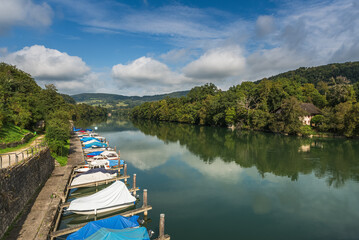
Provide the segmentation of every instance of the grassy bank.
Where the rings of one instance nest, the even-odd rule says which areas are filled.
[[[69,151],[70,145],[70,140],[67,140],[66,146],[65,144],[62,148],[61,154],[51,153],[52,157],[55,158],[58,163],[62,166],[68,165],[67,164]]]
[[[19,145],[15,147],[3,149],[0,149],[0,154],[11,152],[13,152],[20,149],[29,147],[33,142],[41,136],[42,135],[37,135],[30,139],[27,143]]]
[[[5,124],[0,130],[0,142],[3,143],[9,143],[19,141],[24,137],[24,135],[30,132],[29,130],[23,129],[19,127],[12,124]]]

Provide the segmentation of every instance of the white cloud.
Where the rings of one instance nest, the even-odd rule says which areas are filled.
[[[80,57],[75,56],[71,56],[64,52],[61,52],[55,49],[50,49],[43,46],[38,45],[34,45],[30,47],[25,47],[18,51],[9,54],[1,58],[0,60],[10,64],[15,65],[19,68],[26,72],[30,73],[34,78],[41,80],[74,80],[87,74],[90,72],[90,68],[86,64]]]
[[[0,35],[7,31],[13,26],[18,25],[23,26],[40,27],[44,27],[49,26],[52,22],[53,13],[51,7],[47,3],[37,4],[33,3],[32,0],[0,0]]]
[[[191,80],[178,73],[172,71],[167,65],[149,57],[141,57],[126,65],[120,64],[113,66],[112,71],[112,76],[120,87],[132,88],[137,89],[144,89],[148,92],[156,93],[156,91],[163,91],[172,90],[179,86],[183,87],[182,84],[186,84]]]
[[[190,63],[182,69],[187,77],[195,78],[200,79],[223,79],[225,78],[239,75],[241,71],[245,68],[245,59],[239,46],[227,46],[227,47],[211,49],[203,54],[200,58]]]
[[[274,17],[265,15],[266,16],[259,16],[256,22],[256,30],[257,34],[259,37],[263,37],[271,33],[275,30]]]

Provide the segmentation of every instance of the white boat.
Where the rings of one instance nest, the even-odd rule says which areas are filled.
[[[89,171],[90,169],[103,168],[108,170],[110,169],[109,162],[110,161],[104,160],[95,160],[91,162],[90,163],[85,165],[81,168],[74,170],[77,172],[81,173]]]
[[[110,171],[103,169],[102,169],[96,168],[98,169],[93,169],[89,170],[85,173],[79,175],[75,177],[71,183],[71,186],[73,186],[90,183],[105,180],[109,180],[117,177],[117,171],[115,170]]]
[[[119,160],[119,156],[118,155],[115,151],[105,151],[100,154],[91,158],[87,158],[86,161],[89,162],[96,160]]]
[[[118,210],[132,206],[135,204],[136,198],[132,196],[124,183],[120,181],[116,181],[108,187],[92,195],[76,199],[71,201],[70,205],[67,210],[77,214],[89,215],[90,214],[98,214],[111,211]]]
[[[98,140],[93,139],[85,142],[82,142],[82,145],[85,145],[90,144],[96,142],[101,142]]]
[[[115,149],[108,147],[94,147],[90,148],[83,149],[83,152],[86,154],[97,151],[108,151],[106,150],[111,151],[112,151]]]

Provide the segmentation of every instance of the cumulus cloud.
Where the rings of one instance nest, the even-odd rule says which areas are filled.
[[[32,2],[32,0],[0,0],[0,34],[2,34],[9,30],[12,27],[18,25],[23,26],[40,27],[44,27],[49,26],[52,22],[53,13],[51,7],[47,3],[37,4]]]
[[[265,15],[266,16],[259,16],[256,22],[256,32],[259,37],[263,37],[271,33],[275,30],[274,17]]]
[[[76,79],[85,75],[89,73],[90,69],[83,60],[79,57],[75,56],[71,56],[64,52],[61,52],[55,49],[50,49],[40,45],[34,45],[30,47],[25,47],[18,51],[9,54],[1,58],[0,60],[10,64],[15,65],[24,71],[29,73],[37,79],[42,80],[63,80],[67,81]]]
[[[227,47],[211,49],[203,54],[200,58],[190,63],[182,69],[187,77],[195,78],[200,79],[223,79],[225,78],[239,75],[245,66],[245,59],[239,46],[227,46]]]
[[[120,87],[133,88],[146,88],[149,92],[159,90],[165,91],[171,89],[172,89],[181,84],[185,84],[191,80],[182,75],[171,70],[167,65],[149,57],[141,57],[126,65],[120,64],[113,66],[112,71],[112,76]]]

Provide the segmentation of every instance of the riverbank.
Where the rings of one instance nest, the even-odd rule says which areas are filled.
[[[24,213],[17,222],[13,224],[12,229],[7,235],[7,239],[30,239],[43,240],[47,239],[56,215],[58,207],[61,201],[61,193],[63,193],[65,189],[71,174],[73,166],[84,162],[80,140],[74,135],[72,135],[70,141],[70,148],[68,160],[68,164],[62,167],[57,165],[49,178],[37,196],[34,202],[28,205],[28,208],[24,210]]]

